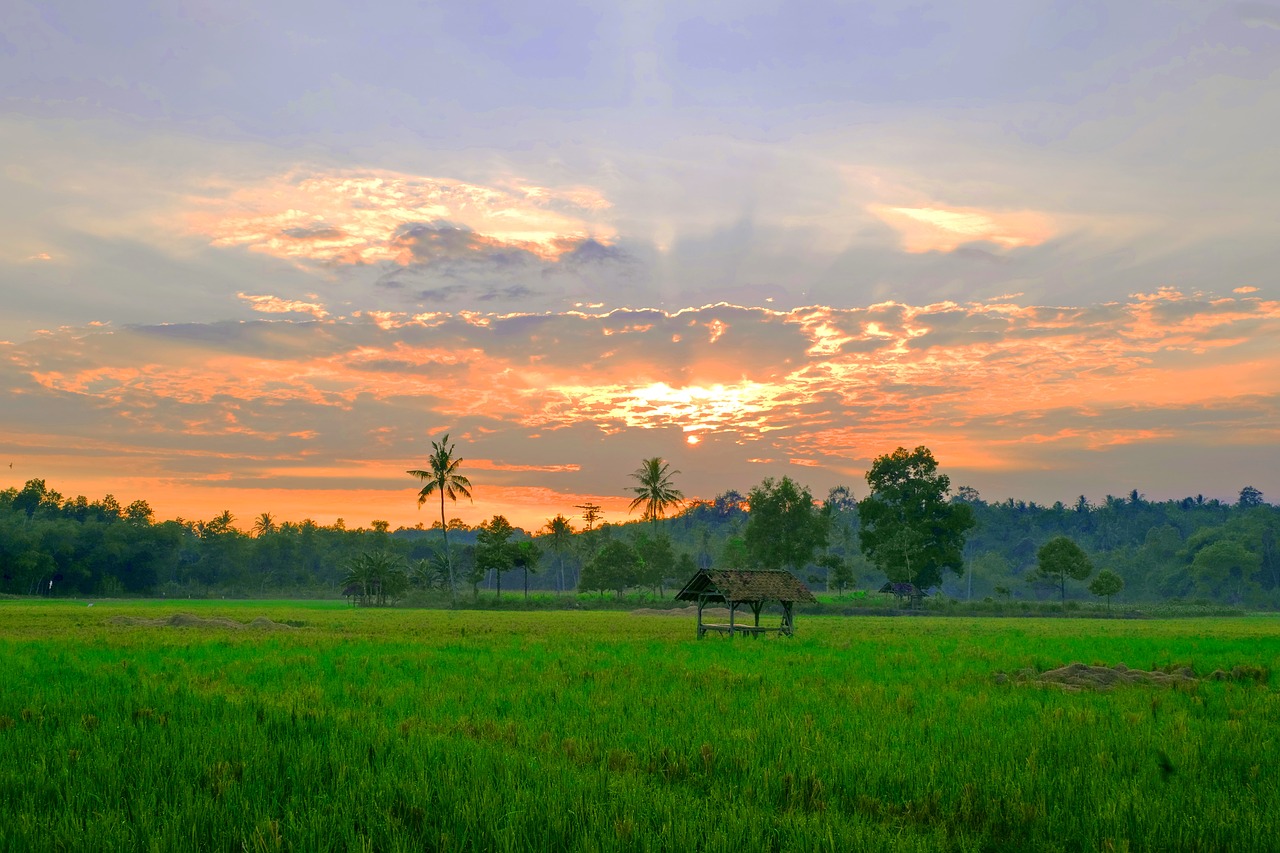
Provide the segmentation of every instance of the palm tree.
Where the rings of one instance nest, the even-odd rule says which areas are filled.
[[[401,594],[409,582],[402,557],[383,551],[360,554],[350,560],[347,573],[340,582],[349,589],[353,587],[360,589],[359,597],[362,603],[383,606]]]
[[[664,516],[668,507],[679,506],[684,500],[683,493],[674,487],[670,477],[681,472],[671,470],[669,464],[659,457],[644,459],[639,469],[629,476],[638,481],[640,485],[630,488],[636,495],[629,507],[629,513],[640,507],[644,508],[642,519],[651,521],[656,531],[657,521]]]
[[[556,553],[559,573],[559,591],[564,592],[564,551],[568,548],[573,533],[573,529],[568,519],[563,514],[559,514],[546,523],[544,530],[549,539],[549,545],[552,551]]]
[[[448,525],[445,516],[445,498],[456,502],[459,496],[471,499],[471,484],[468,478],[457,472],[462,460],[453,458],[454,446],[449,443],[449,437],[446,433],[440,441],[432,441],[433,452],[428,461],[430,470],[408,470],[408,474],[426,482],[418,494],[418,504],[420,508],[432,494],[438,492],[440,496],[442,534],[444,538],[444,548],[452,603],[456,605],[456,587],[452,563],[449,552],[447,534]]]
[[[416,560],[411,568],[410,577],[411,581],[426,590],[443,589],[448,583],[448,567],[443,555],[437,553],[428,558],[424,558]]]
[[[268,512],[264,512],[256,518],[252,527],[252,532],[255,537],[261,537],[272,533],[276,531],[276,527],[274,517]]]

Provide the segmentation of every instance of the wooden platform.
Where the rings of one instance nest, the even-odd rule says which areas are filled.
[[[741,633],[754,635],[765,634],[773,632],[791,633],[784,630],[783,626],[758,626],[746,624],[737,624],[733,625],[703,622],[699,627],[703,632],[710,631],[732,634]]]

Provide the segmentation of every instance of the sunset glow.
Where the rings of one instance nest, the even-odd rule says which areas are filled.
[[[409,476],[447,431],[475,485],[475,501],[448,510],[472,524],[500,512],[527,528],[595,502],[612,522],[626,520],[628,475],[643,458],[668,459],[691,500],[789,475],[820,493],[842,483],[861,496],[870,460],[899,446],[928,445],[951,478],[994,499],[1063,500],[1139,489],[1154,498],[1203,493],[1228,500],[1247,484],[1280,497],[1280,259],[1279,222],[1280,33],[1258,4],[1051,4],[1035,1],[1015,14],[941,3],[736,7],[501,7],[478,18],[438,4],[392,4],[371,18],[319,1],[301,17],[273,7],[200,6],[55,14],[22,1],[0,26],[0,143],[0,396],[0,489],[41,477],[63,494],[149,499],[162,515],[237,514],[428,525]]]

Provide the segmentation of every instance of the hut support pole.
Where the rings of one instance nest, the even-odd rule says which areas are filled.
[[[699,596],[697,604],[697,638],[700,639],[704,637],[706,629],[703,626],[703,611],[705,604],[705,599],[703,596]]]
[[[794,629],[792,606],[792,602],[785,600],[782,604],[784,613],[783,618],[783,632],[788,636],[792,636]]]
[[[730,637],[733,637],[735,633],[735,616],[738,603],[736,602],[729,602],[730,619],[729,622],[729,633]]]

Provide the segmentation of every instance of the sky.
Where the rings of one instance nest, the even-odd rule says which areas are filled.
[[[951,480],[993,500],[1071,501],[1139,491],[1156,500],[1199,494],[1232,501],[1246,484],[1280,495],[1280,1],[972,2],[378,3],[175,0],[164,4],[6,1],[0,23],[0,449],[0,489],[39,477],[64,495],[148,500],[161,518],[205,519],[229,508],[245,529],[261,511],[281,519],[430,525],[440,506],[418,507],[408,469],[424,467],[433,442],[448,434],[475,494],[447,511],[473,524],[500,512],[529,530],[592,501],[614,522],[627,519],[629,476],[648,456],[668,459],[687,498],[703,498],[788,475],[820,497],[839,484],[864,497],[870,462],[900,446],[928,445]]]

